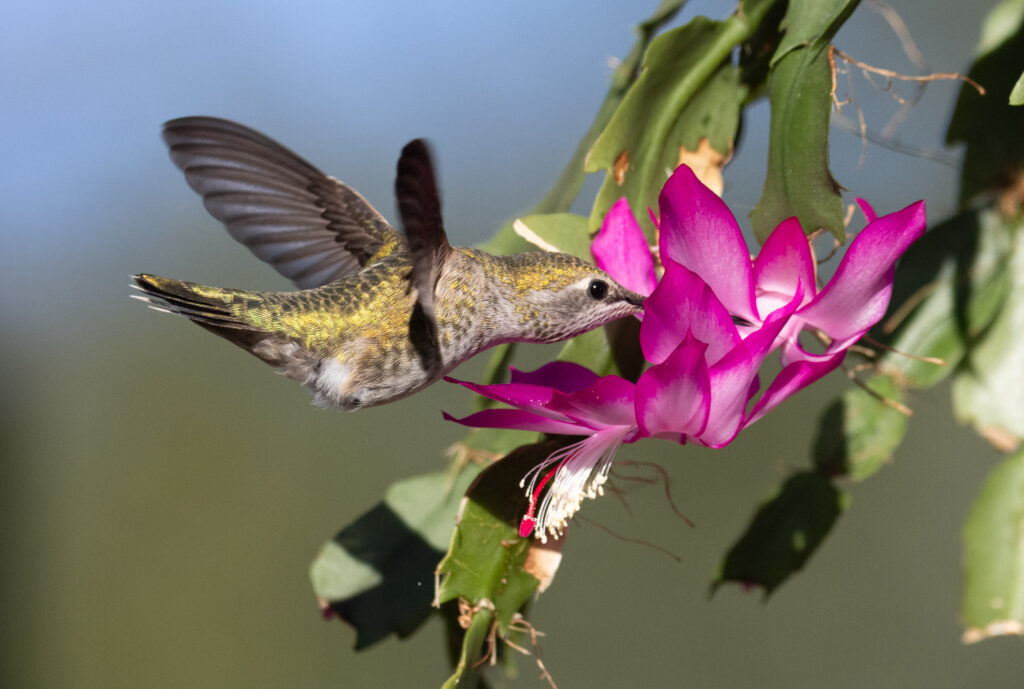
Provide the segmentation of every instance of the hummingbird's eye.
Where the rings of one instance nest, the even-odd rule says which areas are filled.
[[[596,300],[601,300],[605,298],[608,292],[608,285],[605,281],[594,279],[588,284],[588,293],[590,297]]]

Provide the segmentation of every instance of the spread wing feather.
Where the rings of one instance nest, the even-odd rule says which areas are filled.
[[[358,192],[327,175],[285,147],[258,132],[231,121],[209,117],[187,117],[166,122],[162,133],[174,164],[184,172],[188,184],[201,195],[209,212],[224,224],[230,234],[260,258],[303,289],[316,287],[346,276],[370,262],[395,250],[404,240]]]

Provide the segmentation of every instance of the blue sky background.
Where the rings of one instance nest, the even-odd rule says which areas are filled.
[[[116,1],[107,3],[13,3],[0,30],[4,106],[0,111],[0,145],[6,164],[0,174],[3,214],[2,274],[15,285],[39,270],[77,270],[99,278],[103,270],[80,271],[85,260],[98,268],[162,271],[178,268],[171,256],[210,260],[215,271],[195,271],[193,278],[224,281],[248,261],[204,214],[168,161],[158,134],[161,122],[181,115],[208,114],[234,118],[266,132],[361,190],[390,216],[393,164],[402,143],[417,136],[431,137],[439,154],[449,231],[463,243],[478,241],[538,198],[549,187],[600,103],[611,71],[606,62],[627,52],[641,9],[629,3],[522,3],[482,8],[474,3],[169,3]],[[834,174],[852,191],[887,209],[927,195],[933,218],[952,208],[956,170],[873,148],[858,172],[859,140],[839,133],[834,146]],[[976,3],[908,3],[900,8],[927,58],[937,70],[953,71],[966,66],[980,12]],[[762,183],[767,107],[748,117],[741,156],[728,172],[728,197],[741,218],[756,201]],[[866,61],[907,69],[897,42],[878,15],[865,6],[842,33],[839,44]],[[898,135],[933,151],[939,149],[956,86],[936,83]],[[897,105],[859,80],[858,95],[879,129]],[[43,310],[5,289],[2,303],[13,328]],[[729,3],[693,2],[686,11],[722,16]],[[958,35],[931,29],[940,20],[951,27],[971,27]],[[90,280],[89,288],[113,302],[115,293]],[[154,255],[169,262],[152,266]]]
[[[356,655],[350,630],[318,620],[305,572],[320,543],[372,505],[393,480],[443,467],[440,450],[462,434],[438,413],[467,409],[466,397],[442,384],[399,404],[346,416],[314,410],[304,392],[238,351],[183,322],[153,314],[128,299],[128,274],[145,271],[231,287],[284,290],[288,284],[227,237],[170,163],[158,134],[164,120],[195,113],[233,118],[265,132],[358,189],[392,218],[392,178],[398,150],[411,137],[430,137],[439,160],[446,224],[455,244],[475,244],[537,200],[554,180],[604,98],[613,59],[633,45],[632,28],[655,4],[530,1],[516,3],[246,2],[118,2],[8,2],[0,31],[0,297],[5,392],[0,402],[5,460],[0,468],[3,564],[0,684],[22,687],[437,686],[445,671],[438,628]],[[793,466],[805,464],[818,408],[844,384],[839,376],[789,403],[721,454],[639,443],[626,458],[659,461],[670,470],[678,501],[700,527],[690,531],[671,516],[658,487],[636,490],[629,516],[612,500],[586,505],[589,518],[681,553],[680,563],[582,524],[567,542],[563,569],[536,609],[547,662],[559,686],[960,687],[1018,687],[1024,670],[1017,639],[964,648],[958,642],[959,527],[993,454],[969,433],[955,431],[943,391],[914,401],[921,413],[896,464],[856,490],[854,507],[810,567],[765,606],[736,591],[705,595],[719,557],[741,531],[752,510]],[[885,213],[925,197],[932,220],[956,208],[958,152],[942,148],[958,85],[933,83],[897,136],[955,162],[953,166],[870,146],[861,167],[858,137],[834,130],[833,173],[844,186]],[[987,2],[913,1],[894,3],[935,72],[966,70]],[[726,173],[726,199],[744,224],[764,181],[768,108],[763,104],[749,110],[741,146]],[[913,72],[890,28],[866,1],[836,40],[841,49],[870,64]],[[856,76],[857,94],[871,128],[880,129],[899,105]],[[719,19],[734,8],[732,2],[691,2],[679,22],[700,12]],[[540,686],[530,659],[522,660],[520,686]]]

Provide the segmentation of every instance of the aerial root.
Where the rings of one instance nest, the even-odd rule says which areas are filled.
[[[518,612],[513,617],[509,630],[529,634],[534,657],[537,666],[541,673],[541,679],[546,680],[552,689],[557,689],[555,682],[544,664],[541,657],[542,655],[539,643],[538,638],[545,635],[537,629]],[[530,651],[522,647],[505,638],[503,640],[507,646],[525,655],[530,655]]]
[[[986,95],[986,89],[968,76],[953,72],[934,73],[923,75],[908,75],[884,68],[876,67],[860,61],[840,50],[833,45],[829,49],[830,63],[835,66],[834,57],[838,57],[844,61],[860,68],[865,75],[873,74],[886,77],[887,83],[883,90],[891,90],[893,80],[927,83],[928,82],[943,80],[960,80],[975,88],[979,95]],[[894,93],[894,97],[899,98]]]
[[[664,487],[665,496],[670,507],[677,517],[691,527],[696,526],[693,522],[685,516],[675,503],[671,493],[670,481],[666,470],[659,464],[652,462],[643,462],[632,460],[622,460],[616,463],[620,466],[629,466],[638,468],[645,467],[651,468],[658,473],[660,478],[651,478],[624,476],[613,472],[614,476],[623,480],[627,480],[650,484],[656,483],[660,480]]]
[[[897,401],[887,397],[870,388],[866,383],[859,379],[856,375],[857,371],[853,369],[844,367],[845,372],[850,380],[872,397],[886,406],[895,410],[909,418],[913,416],[913,410],[909,407]]]
[[[518,612],[513,617],[509,627],[509,632],[517,632],[529,635],[535,661],[541,673],[541,679],[546,680],[552,689],[558,689],[541,658],[541,651],[538,639],[545,635],[537,629]],[[482,609],[495,612],[494,604],[488,599],[484,598],[476,605],[470,604],[468,600],[460,597],[458,601],[459,614],[458,621],[461,628],[468,629],[472,621],[473,616]],[[487,650],[481,659],[471,666],[475,668],[487,663],[491,666],[495,666],[497,662],[498,623],[495,619],[491,624],[487,636]],[[517,644],[506,637],[499,639],[508,647],[526,656],[531,656],[530,650]]]

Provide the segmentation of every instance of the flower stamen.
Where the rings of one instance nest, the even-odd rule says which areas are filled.
[[[533,532],[537,521],[534,517],[537,504],[537,498],[544,487],[556,473],[568,460],[568,458],[561,462],[555,467],[548,471],[535,488],[531,482],[532,494],[530,495],[528,508],[526,513],[522,518],[519,530],[520,537],[526,538]]]

